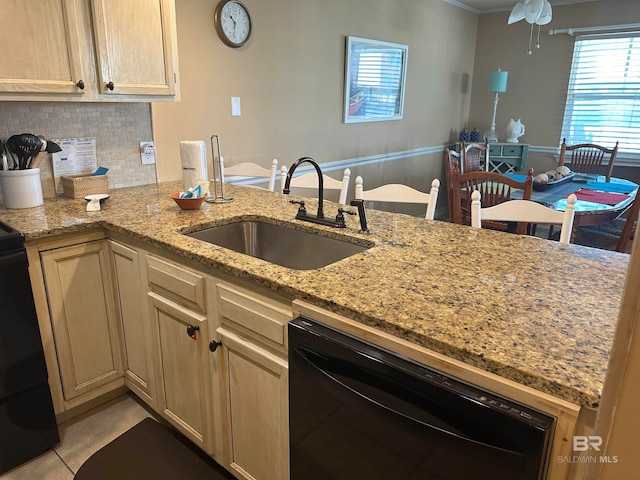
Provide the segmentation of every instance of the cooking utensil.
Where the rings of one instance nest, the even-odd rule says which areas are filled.
[[[34,169],[39,167],[39,166],[46,157],[47,156],[46,152],[39,152],[28,164],[28,168],[30,169]]]
[[[38,152],[34,158],[32,158],[27,167],[31,169],[38,168],[42,161],[47,157],[47,153],[57,153],[62,151],[59,145],[52,141],[47,141],[45,137],[41,135],[37,135],[42,144],[40,152]]]
[[[7,170],[13,170],[17,168],[17,162],[14,157],[15,157],[13,153],[10,149],[4,137],[0,137],[0,142],[4,154],[7,158],[8,162],[8,166]]]
[[[17,155],[18,159],[19,169],[22,170],[28,168],[28,164],[32,157],[33,157],[42,149],[42,142],[38,137],[32,134],[23,133],[21,134],[12,136],[8,139],[7,143],[12,151]]]
[[[1,169],[3,170],[7,170],[9,169],[8,164],[8,158],[5,151],[4,146],[5,145],[0,144],[1,156],[0,160],[1,162]]]

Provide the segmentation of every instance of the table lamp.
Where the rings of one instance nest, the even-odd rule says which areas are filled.
[[[499,70],[490,73],[488,91],[495,92],[495,95],[492,120],[489,131],[484,133],[484,137],[489,143],[498,141],[498,139],[495,126],[497,106],[499,99],[499,93],[503,93],[506,92],[507,84],[508,72]]]

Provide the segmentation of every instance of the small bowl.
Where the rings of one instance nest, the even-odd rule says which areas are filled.
[[[88,195],[83,198],[88,202],[93,201],[99,201],[101,205],[109,198],[109,194],[91,194],[93,195]]]
[[[179,198],[181,192],[175,192],[170,194],[170,196],[182,210],[192,210],[200,208],[205,198],[204,196],[195,198]]]

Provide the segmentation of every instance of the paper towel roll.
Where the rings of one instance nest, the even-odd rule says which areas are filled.
[[[180,154],[182,166],[184,189],[185,191],[196,186],[199,181],[208,181],[206,150],[206,145],[204,141],[180,141]]]

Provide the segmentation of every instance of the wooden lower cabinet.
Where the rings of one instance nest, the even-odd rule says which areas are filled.
[[[154,381],[151,342],[151,328],[146,300],[146,291],[144,270],[142,266],[142,255],[135,250],[110,239],[109,243],[114,276],[117,299],[116,305],[118,309],[121,322],[121,332],[125,366],[125,384],[150,406],[155,407]]]
[[[207,317],[199,313],[190,310],[154,292],[149,292],[154,356],[154,364],[157,370],[157,409],[169,422],[208,454],[213,454],[213,437],[212,402],[210,393],[211,383],[209,368],[209,341]],[[195,339],[189,335],[195,327]]]
[[[123,367],[107,241],[100,240],[41,251],[40,255],[54,342],[62,388],[63,400],[67,402],[89,394],[95,390],[101,393],[123,385]],[[75,406],[70,402],[68,406]]]
[[[227,372],[224,378],[228,424],[227,448],[228,466],[238,478],[261,480],[284,480],[289,478],[288,432],[288,366],[287,361],[229,330],[220,327],[217,332],[222,342],[221,351],[223,365],[222,370]]]

